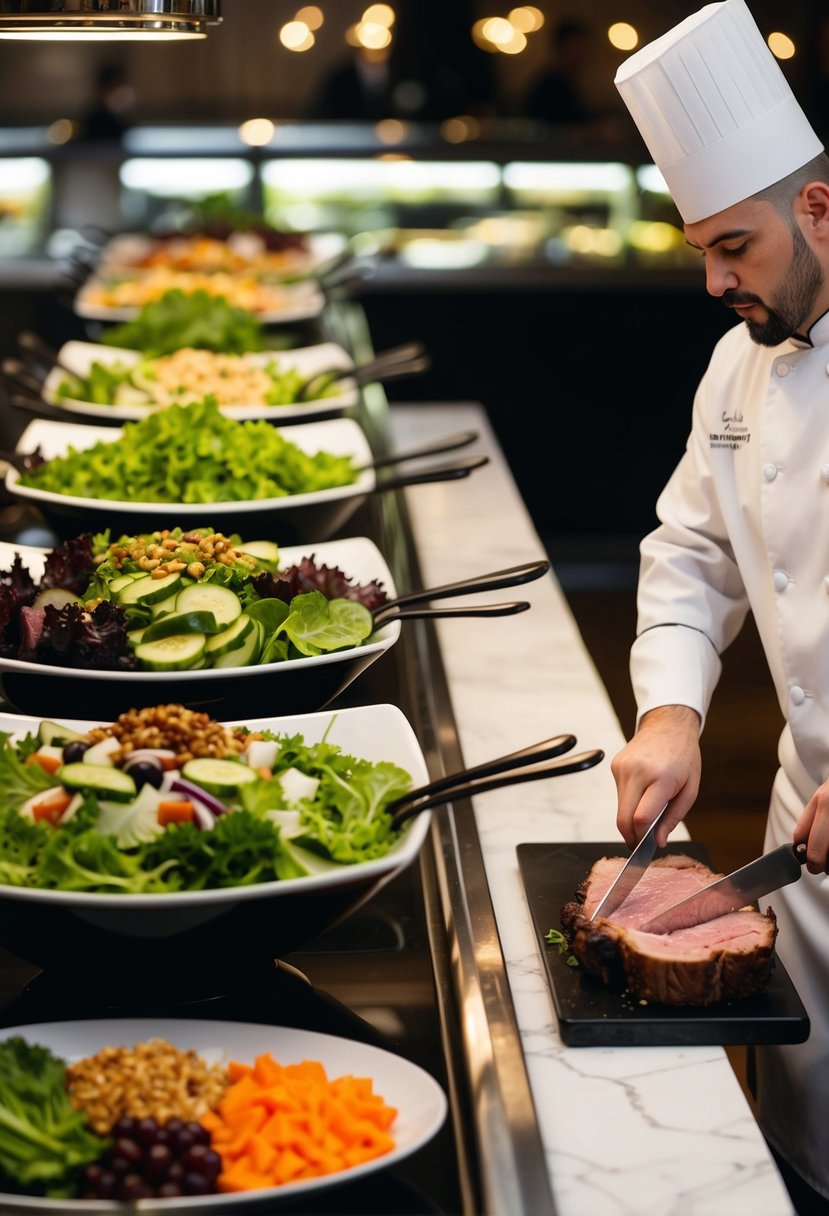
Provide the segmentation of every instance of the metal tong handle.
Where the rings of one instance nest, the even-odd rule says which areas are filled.
[[[336,366],[313,373],[302,386],[299,394],[300,400],[305,400],[310,394],[312,387],[322,378],[329,377],[335,380],[351,378],[359,385],[393,374],[401,375],[408,371],[424,370],[428,363],[425,347],[418,341],[391,348],[363,364],[348,367]]]
[[[477,431],[468,430],[436,440],[431,441],[427,444],[418,447],[379,456],[364,465],[358,467],[357,472],[380,468],[418,458],[441,454],[459,449],[468,446],[480,437]]]
[[[376,482],[374,489],[378,492],[401,489],[416,485],[466,478],[477,469],[489,463],[489,458],[485,453],[467,457],[455,463],[431,467],[427,469],[408,473],[403,472]]]
[[[55,366],[76,378],[78,374],[61,362],[59,352],[54,349],[39,335],[32,331],[24,330],[17,335],[17,343],[24,356],[44,368],[47,374]]]
[[[478,781],[460,780],[457,785],[447,788],[412,805],[406,805],[392,815],[392,826],[396,829],[409,818],[423,811],[456,799],[475,795],[511,785],[584,771],[598,764],[604,757],[604,751],[595,749],[567,759],[550,760],[505,772]]]
[[[419,589],[396,597],[379,606],[376,612],[381,612],[388,608],[427,602],[477,592],[491,591],[528,583],[541,577],[550,570],[551,564],[547,558],[527,562],[507,568],[430,588]]]
[[[28,372],[25,366],[20,360],[10,357],[4,359],[0,365],[0,371],[5,382],[12,388],[30,397],[40,398],[42,385],[37,379]]]
[[[28,391],[17,390],[17,394],[10,397],[10,404],[13,409],[43,418],[62,422],[71,421],[71,412],[60,406],[55,405],[47,401],[41,396],[34,396]],[[107,425],[110,421],[105,417],[101,419],[101,425]],[[113,419],[112,424],[121,425],[121,419]]]
[[[500,603],[437,608],[415,606],[410,608],[406,607],[399,609],[394,604],[385,612],[385,606],[373,611],[373,624],[375,629],[392,622],[411,619],[441,619],[457,617],[498,617],[517,614],[530,609],[531,605],[528,601],[514,601]]]
[[[476,780],[523,767],[530,763],[537,763],[557,757],[572,749],[578,740],[574,734],[565,733],[530,745],[471,767],[444,775],[405,793],[386,805],[386,811],[393,815],[410,803],[466,782]]]

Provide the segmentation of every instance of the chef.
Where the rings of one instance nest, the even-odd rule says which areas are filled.
[[[688,447],[657,502],[658,527],[641,542],[637,635],[631,650],[631,676],[637,704],[636,733],[611,763],[618,790],[618,828],[632,847],[667,802],[673,803],[656,833],[659,845],[692,808],[701,782],[700,736],[721,668],[720,658],[752,611],[784,716],[764,848],[806,841],[808,861],[801,880],[769,896],[779,924],[777,949],[811,1016],[811,1034],[806,1044],[764,1047],[757,1051],[757,1110],[762,1129],[776,1154],[801,1212],[829,1212],[829,881],[825,876],[829,859],[829,160],[743,0],[709,4],[621,63],[615,81],[682,216],[686,239],[704,261],[707,291],[735,311],[735,323],[718,342],[696,392]]]

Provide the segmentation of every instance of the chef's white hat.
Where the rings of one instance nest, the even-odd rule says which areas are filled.
[[[824,150],[743,0],[726,0],[707,5],[621,63],[614,80],[686,224],[714,215],[782,179]]]

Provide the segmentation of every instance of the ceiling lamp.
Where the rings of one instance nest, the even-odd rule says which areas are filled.
[[[97,40],[149,40],[198,39],[206,37],[208,26],[221,23],[220,0],[50,0],[0,0],[0,39],[93,41]]]

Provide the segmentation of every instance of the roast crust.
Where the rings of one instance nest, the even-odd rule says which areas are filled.
[[[576,890],[575,897],[561,908],[561,925],[571,951],[587,972],[612,989],[626,990],[635,999],[670,1005],[708,1006],[721,1001],[740,1000],[761,994],[768,988],[775,965],[776,916],[770,906],[763,914],[750,908],[729,915],[742,918],[753,939],[752,946],[732,948],[726,943],[713,941],[701,957],[682,957],[682,930],[670,936],[676,941],[676,951],[649,948],[649,939],[655,935],[644,934],[605,918],[592,921],[585,915],[584,906],[589,897],[595,868],[607,859],[600,859]],[[682,857],[676,864],[682,865],[690,859]]]

